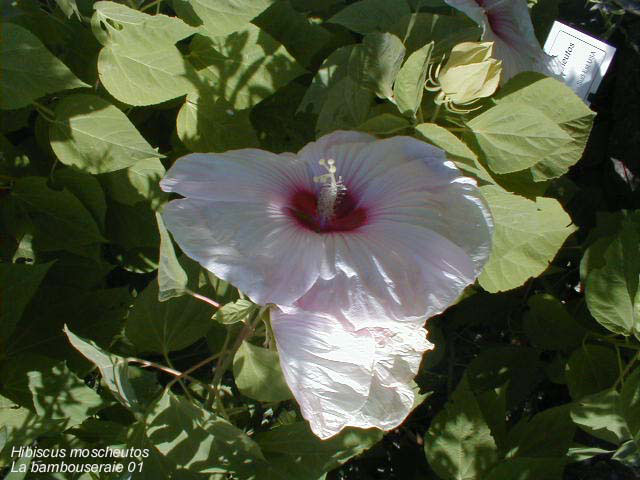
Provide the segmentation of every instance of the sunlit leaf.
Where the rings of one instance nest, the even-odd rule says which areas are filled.
[[[473,133],[485,160],[488,166],[493,172],[503,174],[519,171],[533,166],[543,158],[570,143],[573,139],[554,122],[535,107],[523,102],[505,102],[497,105],[475,117],[467,123]]]
[[[372,91],[379,97],[393,101],[393,93],[392,86],[401,67],[405,52],[405,48],[399,38],[389,33],[372,33],[365,36],[362,43],[354,47],[350,56],[348,68],[349,76],[358,85]]]
[[[484,186],[481,190],[490,207],[494,219],[495,227],[493,239],[492,253],[479,279],[481,286],[491,292],[508,290],[522,285],[528,278],[537,276],[547,268],[566,239],[575,229],[571,224],[571,219],[556,200],[548,198],[538,198],[535,202],[507,192],[495,186]]]
[[[224,99],[238,110],[251,107],[272,94],[279,88],[305,72],[281,44],[259,28],[249,24],[242,30],[224,37],[209,38],[199,35],[192,40],[189,59],[198,70],[199,80],[213,94]]]
[[[414,119],[421,104],[424,91],[424,86],[431,53],[435,44],[431,42],[409,56],[399,71],[393,87],[394,98],[399,111],[404,115]]]
[[[94,33],[104,46],[98,58],[98,70],[101,81],[110,94],[120,101],[132,105],[150,105],[167,101],[193,91],[197,89],[196,75],[193,68],[174,45],[178,41],[193,34],[197,31],[177,18],[160,15],[151,16],[117,3],[100,1],[94,5],[95,11],[92,21]]]
[[[585,297],[589,310],[599,323],[613,332],[628,335],[640,335],[640,215],[633,213],[625,216],[615,236],[598,239],[588,250],[585,258],[589,258],[589,262],[584,269],[586,275],[585,284]]]
[[[452,395],[448,403],[433,420],[430,427],[425,436],[425,452],[430,465],[441,479],[448,480],[473,480],[479,478],[497,461],[497,447],[466,377],[463,377],[456,390]]]
[[[589,109],[579,97],[572,92],[570,88],[558,80],[535,73],[530,72],[518,75],[504,85],[495,97],[497,103],[512,102],[526,103],[533,106],[563,129],[572,138],[571,142],[549,153],[530,168],[535,181],[542,181],[565,174],[569,168],[579,160],[584,150],[592,125],[595,113]]]
[[[122,169],[132,166],[138,161],[162,156],[150,146],[125,115],[113,105],[97,96],[80,94],[64,98],[56,107],[56,120],[51,124],[50,131],[51,147],[61,162],[92,173],[103,173]]]
[[[278,354],[273,351],[244,342],[236,353],[233,362],[233,370],[236,384],[241,392],[248,397],[265,402],[273,402],[286,400],[293,397],[284,379],[279,360]]]
[[[202,96],[193,94],[188,95],[184,104],[178,113],[177,122],[177,133],[181,140],[192,152],[220,152],[234,149],[254,147],[259,146],[258,139],[249,118],[249,110],[235,111],[231,105],[221,98],[216,100],[212,92],[208,94],[204,91]]]
[[[250,437],[227,421],[212,414],[185,399],[165,391],[161,398],[153,404],[146,419],[148,440],[172,463],[193,472],[210,474],[219,473],[236,473],[247,479],[255,478],[256,468],[264,459],[259,447]]]

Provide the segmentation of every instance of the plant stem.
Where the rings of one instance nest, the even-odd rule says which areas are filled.
[[[215,308],[218,309],[220,308],[220,304],[209,298],[205,296],[196,293],[188,289],[184,290],[190,295],[195,298],[205,302],[211,305]]]
[[[636,362],[636,361],[640,360],[640,352],[638,352],[629,362],[624,370],[616,381],[613,387],[615,389],[617,388],[619,384],[624,386],[624,378],[629,372],[633,366]]]
[[[435,123],[435,121],[441,109],[441,105],[439,104],[438,103],[430,119],[430,123]]]
[[[250,318],[252,319],[246,321],[242,330],[238,335],[232,348],[222,352],[215,370],[214,377],[212,382],[213,386],[214,400],[217,399],[220,384],[223,374],[229,367],[237,351],[245,340],[250,337],[254,330],[257,323],[261,318],[263,313],[270,307],[266,306],[263,306]]]
[[[36,101],[31,102],[34,106],[39,112],[47,121],[52,122],[55,120],[55,115],[54,111]]]
[[[176,381],[180,381],[181,378],[185,378],[187,376],[191,373],[206,365],[219,357],[221,353],[216,354],[208,357],[200,362],[199,362],[183,372],[177,377],[170,381],[167,386],[168,388],[172,386]]]
[[[183,381],[184,373],[180,373],[180,374],[176,376],[172,382],[178,381],[188,399],[192,402],[193,402],[193,398],[190,393],[187,387]],[[166,350],[162,353],[167,363],[172,369],[174,368],[167,351]],[[170,384],[167,386],[169,387],[172,385]]]
[[[140,11],[143,12],[157,5],[159,7],[163,0],[154,0],[154,1],[140,8]]]
[[[172,368],[153,362],[147,360],[134,357],[128,357],[125,361],[132,363],[137,363],[145,367],[152,367],[174,376],[181,376],[186,379],[192,382],[200,384],[210,389],[209,385],[197,379]]]

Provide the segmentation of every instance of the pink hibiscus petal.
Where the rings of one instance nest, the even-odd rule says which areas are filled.
[[[366,330],[355,332],[346,325],[333,317],[305,312],[290,314],[273,311],[271,317],[271,324],[275,335],[283,373],[286,380],[300,406],[302,414],[309,421],[313,432],[321,438],[327,438],[337,433],[352,422],[368,398],[373,375],[376,346],[373,336]]]
[[[361,206],[367,211],[367,221],[355,231],[327,235],[325,239],[327,266],[311,289],[295,304],[295,308],[343,316],[357,328],[363,328],[370,319],[386,318],[392,321],[420,321],[447,308],[479,274],[489,255],[493,225],[489,210],[472,180],[464,177],[452,163],[447,161],[443,151],[410,137],[395,137],[358,147],[344,164],[336,163],[347,188],[355,190]]]
[[[197,153],[182,157],[175,162],[160,183],[162,189],[167,192],[174,192],[189,198],[213,201],[252,202],[262,203],[267,202],[283,203],[285,194],[293,185],[302,188],[310,188],[314,186],[308,167],[291,154],[279,155],[256,149],[244,149],[220,153]]]
[[[559,74],[558,63],[555,58],[548,55],[543,51],[535,35],[528,8],[525,0],[444,0],[447,4],[463,12],[483,28],[482,40],[494,42],[494,57],[502,62],[502,84],[519,73],[526,71],[534,71],[553,76]]]
[[[239,202],[211,202],[200,200],[184,199],[170,202],[164,209],[162,215],[166,225],[184,252],[219,277],[236,286],[258,304],[274,303],[288,305],[295,301],[315,283],[324,260],[324,248],[321,237],[299,228],[292,228],[292,221],[277,208],[268,205],[250,204]]]
[[[465,251],[447,239],[430,230],[413,226],[396,224],[386,221],[368,227],[359,235],[334,235],[326,253],[334,252],[336,269],[334,277],[328,280],[321,278],[294,304],[296,308],[313,312],[324,312],[347,319],[356,328],[361,328],[397,322],[411,322],[420,324],[426,318],[441,312],[448,307],[477,276],[477,268]]]
[[[414,393],[409,384],[417,372],[423,352],[433,347],[427,340],[424,329],[396,325],[392,328],[377,327],[354,331],[349,324],[327,315],[318,315],[298,310],[289,314],[278,311],[272,312],[272,324],[280,356],[280,360],[285,378],[301,408],[302,415],[309,421],[313,432],[321,438],[331,437],[347,426],[366,428],[374,427],[386,430],[394,428],[402,422],[410,412],[414,402]]]
[[[374,375],[372,380],[368,397],[353,425],[363,428],[367,428],[372,426],[385,430],[390,430],[401,424],[414,407],[415,393],[410,384],[418,371],[423,353],[427,350],[432,349],[433,345],[426,338],[426,332],[423,328],[405,327],[397,325],[393,329],[379,328],[368,329],[376,341],[376,355],[374,363]]]

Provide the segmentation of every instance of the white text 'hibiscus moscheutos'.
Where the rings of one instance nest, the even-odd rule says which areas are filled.
[[[271,321],[285,378],[315,434],[326,439],[348,426],[390,429],[401,423],[411,410],[415,398],[410,383],[417,372],[423,352],[431,347],[423,327],[425,319],[446,309],[478,275],[489,255],[492,230],[492,218],[473,180],[463,176],[440,149],[406,136],[379,140],[367,134],[341,131],[326,135],[296,153],[274,154],[253,148],[213,154],[191,154],[176,161],[160,184],[164,190],[186,197],[169,203],[163,211],[164,221],[183,251],[217,276],[232,283],[258,304],[276,304]]]
[[[494,42],[494,57],[502,62],[502,79],[503,83],[519,73],[527,71],[535,71],[552,76],[560,74],[560,64],[556,58],[548,55],[543,51],[536,37],[527,5],[526,0],[444,0],[447,4],[461,11],[483,28],[482,40],[486,42]]]

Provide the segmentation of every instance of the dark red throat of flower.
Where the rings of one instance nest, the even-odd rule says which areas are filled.
[[[298,190],[291,197],[286,208],[287,213],[301,226],[306,229],[321,233],[325,233],[347,231],[355,230],[365,224],[367,219],[367,212],[365,208],[357,206],[356,200],[348,189],[340,195],[337,201],[331,218],[325,220],[318,214],[318,198],[314,192],[307,190]]]

